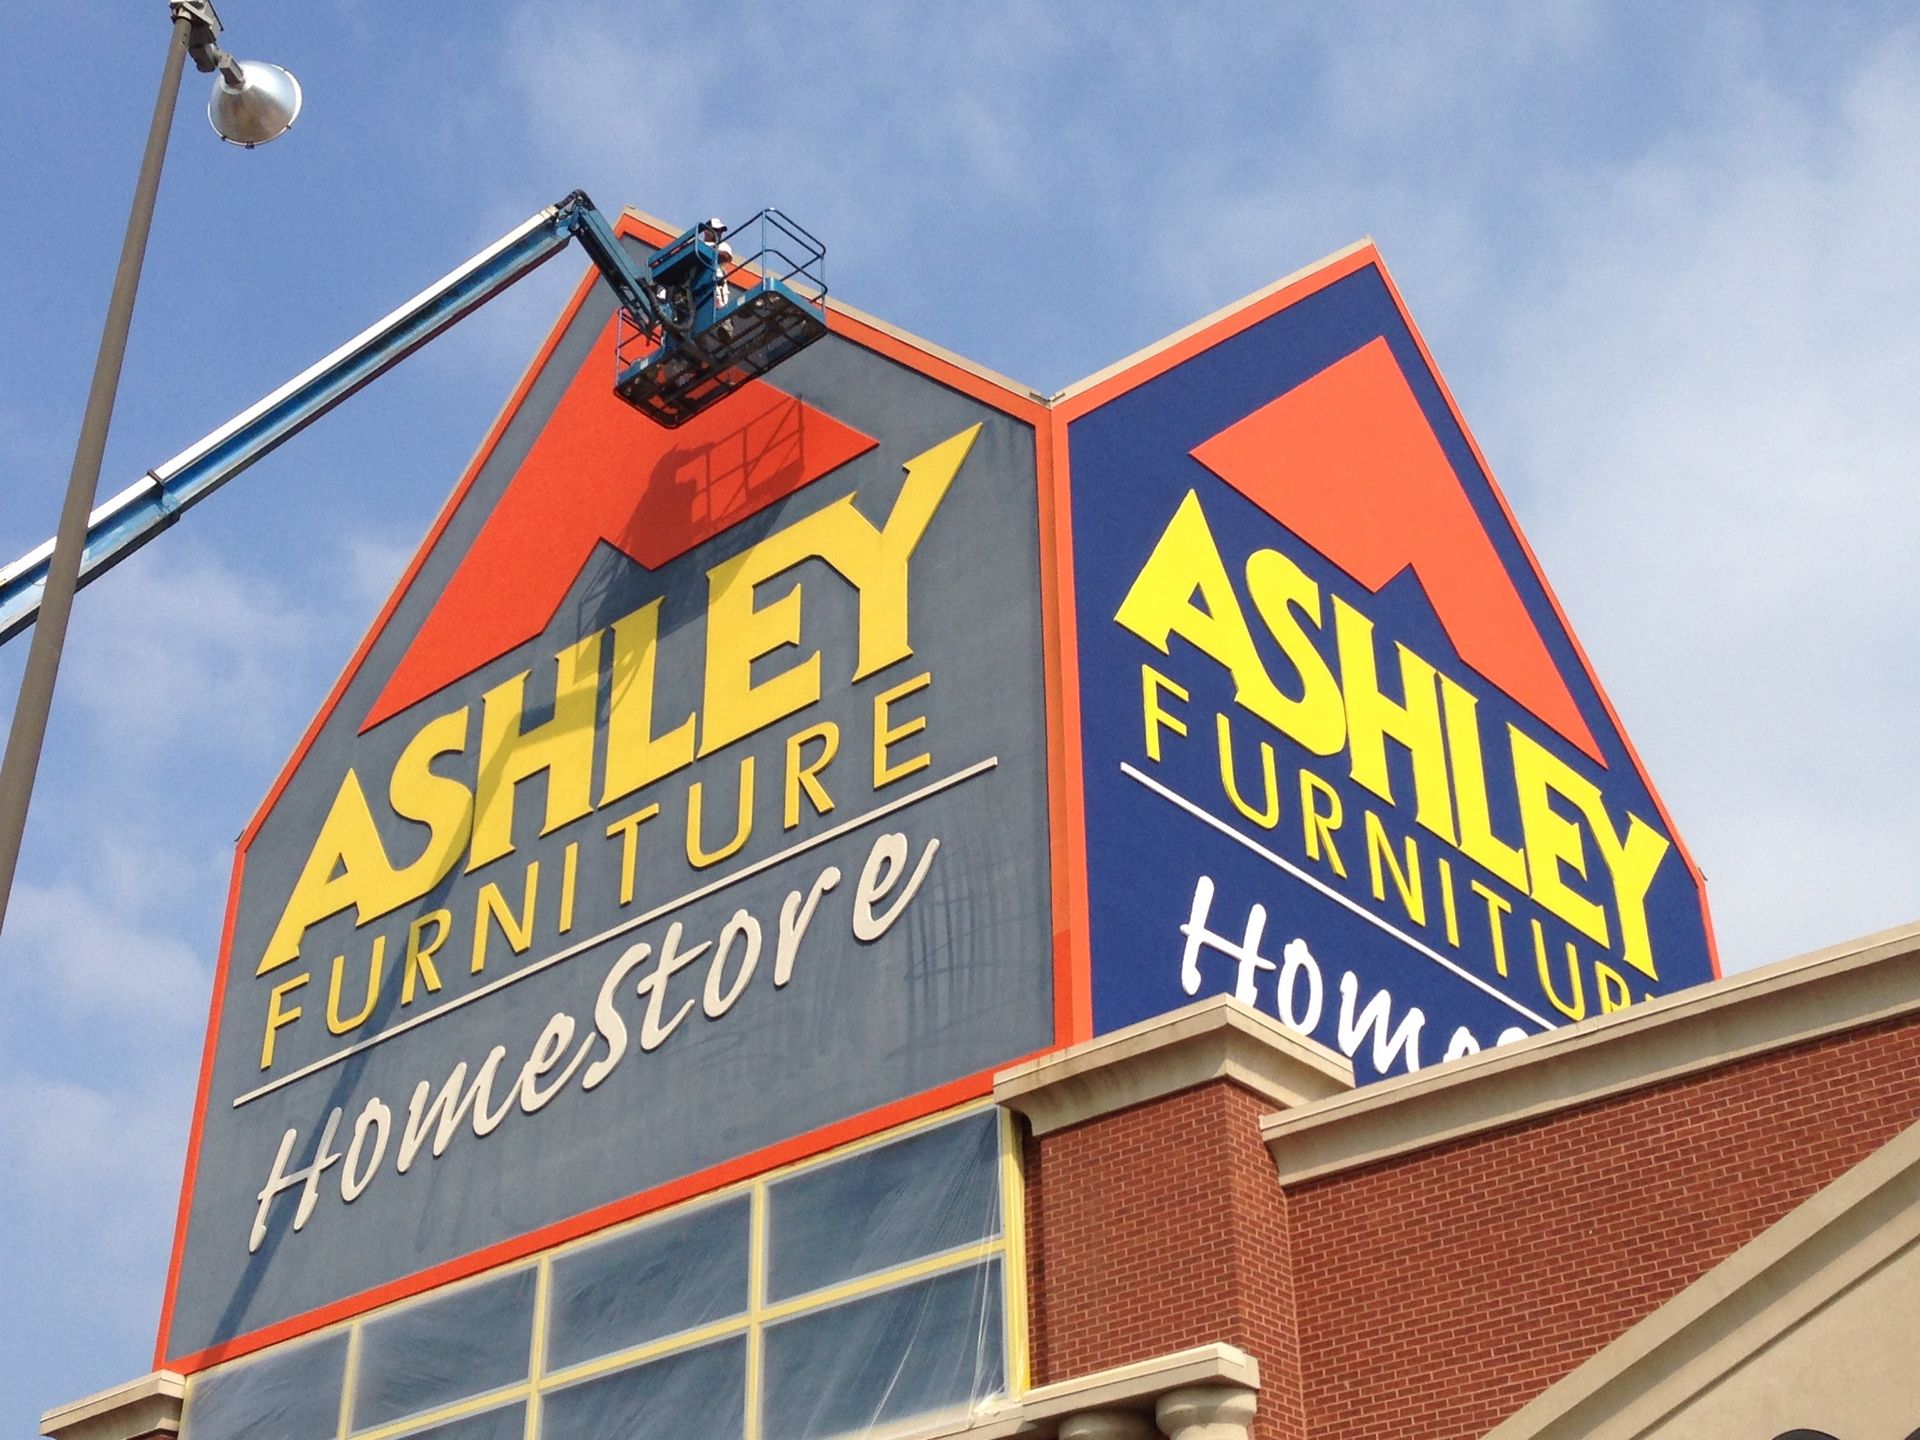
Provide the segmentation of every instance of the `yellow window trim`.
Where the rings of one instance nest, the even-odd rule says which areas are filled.
[[[519,1261],[383,1306],[316,1331],[295,1343],[319,1342],[345,1330],[347,1345],[337,1423],[337,1440],[390,1440],[517,1402],[526,1403],[525,1440],[537,1440],[542,1396],[555,1390],[739,1334],[746,1335],[744,1440],[760,1440],[765,1327],[949,1271],[1001,1260],[1003,1363],[1009,1395],[1016,1398],[1030,1388],[1024,1210],[1024,1184],[1018,1123],[1011,1111],[1000,1109],[999,1166],[1000,1234],[772,1303],[767,1302],[768,1188],[795,1173],[820,1168],[994,1108],[987,1102],[933,1114],[780,1167],[662,1211],[565,1242],[527,1261]],[[746,1191],[750,1198],[748,1311],[550,1372],[545,1371],[552,1264],[574,1253],[726,1201]],[[363,1329],[395,1313],[504,1277],[530,1265],[535,1272],[535,1295],[527,1379],[365,1430],[352,1431],[351,1401],[358,1382]],[[952,1418],[944,1413],[898,1426],[901,1434],[943,1426]],[[219,1370],[201,1371],[189,1379],[188,1406],[199,1383]]]

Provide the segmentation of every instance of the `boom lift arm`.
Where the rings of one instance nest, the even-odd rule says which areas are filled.
[[[577,191],[529,220],[311,367],[92,511],[78,581],[82,587],[159,534],[195,504],[416,350],[551,258],[576,236],[618,299],[622,318],[614,387],[621,398],[662,425],[678,426],[825,333],[824,248],[778,210],[763,211],[738,232],[757,235],[757,251],[736,259],[720,221],[709,221],[678,237],[644,264],[637,264],[584,192]],[[0,644],[29,627],[37,615],[53,546],[50,540],[0,571]]]

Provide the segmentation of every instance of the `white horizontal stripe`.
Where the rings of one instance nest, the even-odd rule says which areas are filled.
[[[623,922],[457,998],[238,1096],[231,1104],[235,1109],[337,1064],[357,1054],[552,967],[620,935],[661,918],[830,841],[945,791],[998,766],[998,757],[990,757],[951,775],[923,786],[887,804],[835,826]]]

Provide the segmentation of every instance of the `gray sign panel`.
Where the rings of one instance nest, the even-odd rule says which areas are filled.
[[[751,1168],[832,1126],[1039,1050],[1054,1040],[1035,432],[1030,425],[837,335],[818,343],[765,382],[831,424],[744,431],[735,445],[798,445],[797,466],[818,434],[870,436],[871,447],[651,569],[609,542],[594,546],[544,630],[388,715],[375,710],[430,620],[545,425],[569,424],[569,386],[612,383],[602,337],[611,304],[598,292],[578,311],[401,600],[245,848],[165,1350],[177,1360],[263,1340]],[[520,507],[515,554],[559,554],[579,515],[560,502]],[[525,600],[508,565],[498,594],[466,603],[456,640]],[[756,468],[745,451],[687,497],[686,524]]]

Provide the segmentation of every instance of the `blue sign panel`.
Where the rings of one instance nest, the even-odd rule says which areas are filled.
[[[1715,968],[1702,886],[1373,254],[1363,250],[1294,288],[1253,303],[1186,348],[1156,355],[1066,403],[1084,754],[1094,1029],[1104,1033],[1218,993],[1231,993],[1352,1059],[1361,1081],[1429,1065],[1714,978]]]

